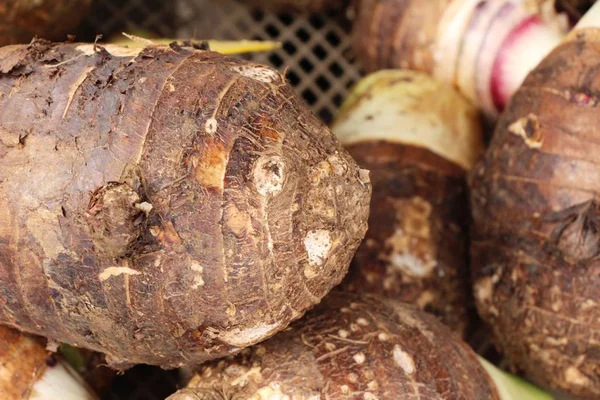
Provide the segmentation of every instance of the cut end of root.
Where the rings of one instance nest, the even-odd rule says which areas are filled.
[[[98,398],[87,386],[81,377],[66,364],[60,362],[55,365],[47,369],[33,387],[30,395],[29,400],[54,400],[58,399],[65,400],[93,400]]]
[[[343,144],[348,145],[360,142],[381,140],[426,148],[444,158],[457,164],[466,169],[471,168],[483,150],[483,136],[478,112],[468,101],[449,85],[440,83],[425,74],[412,71],[396,70],[385,70],[370,75],[358,83],[342,107],[334,123],[333,131]]]

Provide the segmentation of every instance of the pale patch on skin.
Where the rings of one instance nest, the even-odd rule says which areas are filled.
[[[331,233],[326,230],[314,230],[316,231],[311,231],[305,236],[304,243],[310,267],[317,267],[323,265],[332,247]]]
[[[332,165],[327,161],[321,161],[316,167],[312,173],[311,179],[312,185],[316,186],[320,183],[322,179],[329,177],[332,171]]]
[[[497,308],[493,304],[492,298],[494,293],[494,288],[496,284],[499,280],[502,274],[502,269],[498,269],[494,274],[494,275],[481,278],[474,283],[474,295],[476,300],[482,304],[487,304],[488,306],[487,310],[491,314],[495,316],[499,315]]]
[[[270,68],[258,65],[245,65],[241,66],[234,66],[230,69],[238,73],[243,76],[265,83],[273,83],[281,81],[280,74],[276,71]]]
[[[570,383],[579,386],[586,386],[590,384],[589,378],[583,374],[574,366],[570,366],[565,370],[564,375],[565,380]]]
[[[416,301],[416,303],[419,307],[419,308],[423,309],[430,304],[436,299],[436,295],[431,291],[427,290],[428,291],[425,291],[420,295]]]
[[[377,337],[378,337],[378,340],[384,342],[390,339],[388,334],[384,332],[380,332]]]
[[[393,357],[395,364],[399,367],[408,375],[412,375],[415,371],[415,364],[413,358],[407,353],[403,351],[399,345],[395,345],[393,349]]]
[[[248,384],[249,380],[251,377],[255,377],[257,381],[263,380],[262,379],[261,368],[257,366],[256,366],[242,373],[234,380],[231,383],[232,386],[244,386]]]
[[[388,255],[384,256],[385,261],[389,262],[389,273],[395,270],[412,277],[423,278],[431,275],[437,265],[436,256],[436,247],[431,236],[430,219],[432,208],[431,204],[419,196],[408,199],[397,199],[391,200],[396,210],[397,228],[393,235],[386,240],[386,247],[389,251]]]
[[[118,57],[133,57],[138,55],[145,48],[133,48],[111,44],[101,45],[105,49],[112,55]],[[77,50],[88,56],[95,54],[97,52],[94,48],[94,44],[84,44],[76,47],[76,51]]]
[[[147,215],[150,213],[153,208],[153,205],[147,202],[143,202],[141,203],[137,203],[135,204],[135,208],[143,212]]]
[[[358,364],[364,364],[365,360],[366,362],[366,355],[365,357],[364,353],[358,353],[353,356],[353,360]]]
[[[205,126],[205,132],[208,134],[212,135],[216,133],[218,128],[218,123],[216,119],[214,118],[210,118],[206,121]]]
[[[587,310],[591,308],[597,307],[597,303],[591,299],[588,299],[582,303],[580,307],[581,309],[582,310]]]
[[[536,149],[542,147],[543,143],[543,134],[541,130],[537,116],[533,114],[530,114],[526,117],[520,118],[509,126],[509,131],[515,135],[520,136],[528,147]]]
[[[252,396],[247,400],[291,400],[291,397],[282,392],[280,383],[273,382],[268,386],[262,387]]]
[[[475,282],[475,296],[478,301],[482,303],[490,302],[493,294],[493,283],[491,277],[485,277],[480,279]]]
[[[229,331],[223,332],[217,337],[221,340],[229,345],[239,347],[246,347],[254,344],[259,341],[268,337],[275,333],[281,325],[278,321],[277,323],[260,325],[244,329],[236,328]]]
[[[109,267],[104,270],[98,275],[100,281],[105,281],[112,277],[117,277],[123,275],[139,275],[142,273],[129,267]]]
[[[341,176],[347,173],[348,167],[347,163],[337,155],[330,155],[327,160],[330,165],[332,170],[335,175],[340,176]]]
[[[370,171],[366,169],[359,169],[359,181],[364,185],[366,185],[370,183],[371,182],[370,177]]]
[[[201,264],[197,261],[196,260],[192,260],[190,264],[190,269],[195,272],[198,273],[193,277],[192,289],[197,289],[200,287],[204,286],[205,282],[204,282],[202,274],[203,272],[203,268]]]
[[[235,236],[240,237],[245,233],[250,234],[254,232],[251,222],[251,218],[249,214],[241,211],[233,204],[229,204],[225,207],[224,214],[224,221],[227,227],[233,232]]]
[[[262,196],[275,195],[279,193],[282,190],[285,177],[284,173],[285,171],[285,165],[279,156],[270,156],[268,157],[263,157],[258,160],[253,170],[253,178],[254,184],[257,190]]]
[[[27,217],[26,224],[28,230],[35,238],[42,248],[46,256],[51,259],[56,259],[61,253],[65,253],[66,250],[60,241],[57,231],[59,230],[58,219],[58,214],[54,213],[47,209],[43,208],[38,208],[35,212],[29,213]]]
[[[191,161],[196,180],[203,186],[208,186],[223,190],[226,168],[228,161],[228,152],[223,146],[221,142],[212,138],[206,138],[199,153],[192,157]]]

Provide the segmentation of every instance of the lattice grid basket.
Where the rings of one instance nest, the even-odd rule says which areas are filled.
[[[81,41],[91,41],[100,33],[105,40],[123,32],[142,35],[147,34],[159,37],[190,39],[211,39],[234,40],[239,39],[276,40],[283,43],[282,48],[272,52],[244,56],[254,61],[270,65],[285,73],[288,80],[316,114],[326,123],[330,123],[336,111],[352,86],[357,82],[361,74],[350,53],[349,33],[350,23],[343,14],[303,16],[276,15],[249,8],[241,1],[227,0],[96,0],[90,16],[77,33],[77,39]],[[107,400],[162,400],[175,390],[179,382],[179,377],[176,371],[165,372],[153,367],[139,366],[115,379],[112,390],[103,397]]]

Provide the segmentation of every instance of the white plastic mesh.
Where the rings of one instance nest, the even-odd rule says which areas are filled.
[[[248,56],[252,60],[270,65],[286,73],[289,81],[319,117],[329,123],[350,88],[359,78],[360,74],[351,57],[349,39],[347,34],[350,24],[343,15],[331,16],[318,15],[302,17],[270,14],[251,9],[239,2],[231,0],[179,0],[162,2],[158,0],[99,0],[92,17],[83,33],[83,38],[88,40],[98,33],[102,33],[107,37],[116,32],[125,31],[132,33],[143,31],[165,37],[173,37],[185,39],[222,39],[226,40],[249,39],[275,40],[283,42],[283,47],[273,52],[256,54]]]

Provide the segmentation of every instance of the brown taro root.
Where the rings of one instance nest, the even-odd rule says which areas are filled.
[[[499,121],[492,143],[484,159],[474,168],[471,176],[473,224],[472,258],[475,282],[474,293],[480,313],[493,329],[497,344],[514,367],[522,368],[533,380],[584,398],[600,399],[600,344],[597,339],[600,328],[600,308],[598,294],[600,283],[600,193],[598,183],[600,164],[598,94],[600,90],[600,30],[589,29],[579,32],[551,53],[528,77]]]
[[[282,12],[305,13],[321,13],[333,10],[341,10],[350,0],[240,0],[240,1],[253,7],[257,7],[272,12]]]
[[[85,16],[92,3],[92,0],[1,0],[0,6],[0,46],[16,43],[28,43],[36,36],[57,40],[67,40],[66,35],[74,33],[73,31]]]
[[[243,399],[260,400],[374,399],[391,400],[418,398],[425,400],[444,399],[473,399],[497,400],[502,399],[472,350],[432,317],[410,306],[357,294],[346,294],[335,290],[318,307],[288,329],[262,344],[246,350],[237,356],[203,365],[187,387],[168,399],[173,400]]]
[[[0,325],[0,398],[4,400],[54,400],[58,399],[69,400],[92,400],[96,397],[85,384],[82,379],[61,360],[46,350],[42,339],[32,337],[22,334],[15,330]]]
[[[569,26],[566,16],[555,12],[553,0],[489,0],[483,1],[463,0],[356,0],[354,8],[353,47],[357,56],[368,71],[390,68],[414,69],[429,73],[441,81],[453,84],[469,99],[490,117],[495,117],[505,106],[526,75],[561,41]]]
[[[469,322],[470,286],[467,268],[467,236],[468,204],[465,176],[483,150],[482,130],[477,110],[448,84],[441,84],[424,74],[412,71],[389,70],[372,74],[359,83],[344,105],[333,126],[333,131],[361,166],[370,170],[373,189],[372,209],[369,219],[370,228],[353,261],[349,275],[344,282],[347,290],[376,293],[414,304],[439,316],[443,322],[461,335],[465,333]]]
[[[87,44],[52,44],[38,41],[31,45],[0,48],[0,321],[72,345],[106,353],[110,365],[124,368],[135,362],[176,367],[222,357],[270,337],[298,318],[341,281],[365,232],[371,190],[368,171],[359,169],[331,132],[312,114],[277,71],[264,66],[174,44],[133,50],[113,46],[105,48]]]

